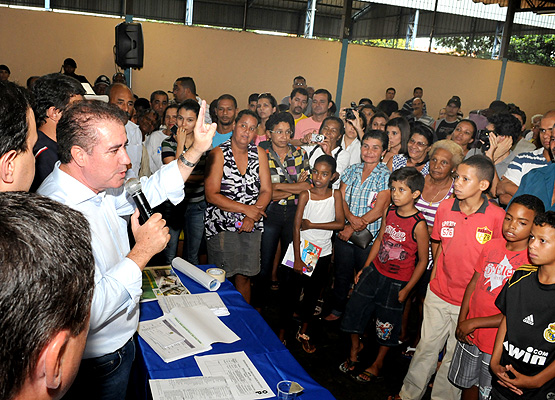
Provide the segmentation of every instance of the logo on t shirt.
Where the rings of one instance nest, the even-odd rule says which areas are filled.
[[[482,245],[488,242],[492,237],[492,231],[485,226],[486,227],[478,227],[476,231],[476,240]]]
[[[530,315],[524,318],[523,321],[523,322],[532,326],[534,325],[534,319],[533,314],[530,314]]]
[[[454,230],[456,223],[453,221],[442,221],[442,226],[440,234],[441,237],[446,238],[452,238],[454,235]]]
[[[511,358],[533,365],[545,365],[546,360],[549,353],[545,351],[536,349],[530,346],[525,349],[521,349],[518,347],[507,341],[506,340],[503,344],[505,350]]]
[[[488,263],[485,268],[484,273],[484,278],[486,278],[486,286],[489,282],[489,291],[492,292],[497,288],[504,284],[506,280],[512,276],[514,271],[512,266],[509,261],[506,254],[503,259],[500,263]]]
[[[555,343],[555,322],[553,322],[548,325],[548,326],[544,331],[544,339],[550,343]]]

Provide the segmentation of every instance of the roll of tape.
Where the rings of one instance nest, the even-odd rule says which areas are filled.
[[[224,282],[225,280],[225,272],[223,269],[217,268],[211,268],[207,270],[206,273],[215,279],[220,282]]]

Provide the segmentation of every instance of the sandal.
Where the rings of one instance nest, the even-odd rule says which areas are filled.
[[[315,352],[316,350],[315,346],[310,343],[310,338],[308,335],[300,333],[300,327],[299,330],[296,335],[296,337],[297,341],[301,343],[302,345],[303,350],[307,353],[311,354]]]
[[[358,375],[354,376],[354,378],[357,382],[367,384],[380,382],[384,380],[384,376],[377,376],[370,372],[365,370]]]
[[[357,361],[353,361],[349,359],[347,359],[347,360],[340,364],[339,369],[342,372],[346,374],[350,374],[351,373],[355,370],[356,366],[359,362],[357,359]]]
[[[275,291],[279,290],[279,281],[271,281],[270,289],[273,291]]]
[[[402,356],[408,359],[412,359],[413,356],[415,352],[416,348],[414,347],[408,346],[405,351],[401,352]]]

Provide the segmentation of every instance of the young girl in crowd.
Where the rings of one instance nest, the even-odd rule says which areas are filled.
[[[282,266],[282,271],[285,275],[281,281],[280,288],[283,292],[282,327],[279,334],[282,341],[285,337],[285,326],[289,321],[301,292],[304,288],[304,295],[299,308],[299,316],[302,323],[295,338],[302,344],[304,352],[313,353],[316,349],[306,333],[320,293],[325,284],[332,251],[332,235],[334,230],[341,230],[344,226],[344,214],[340,190],[330,189],[330,182],[336,175],[336,160],[331,155],[321,155],[315,162],[312,172],[313,187],[309,190],[301,192],[294,222],[293,234],[294,268]],[[307,265],[301,260],[301,240],[306,240],[321,248],[321,253],[311,276],[304,275],[302,271],[307,269]]]

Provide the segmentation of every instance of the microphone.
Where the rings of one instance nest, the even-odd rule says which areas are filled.
[[[129,178],[125,183],[124,187],[127,193],[131,195],[136,205],[140,212],[139,221],[141,225],[145,223],[151,217],[153,213],[151,208],[144,194],[143,194],[140,180],[136,178]]]

